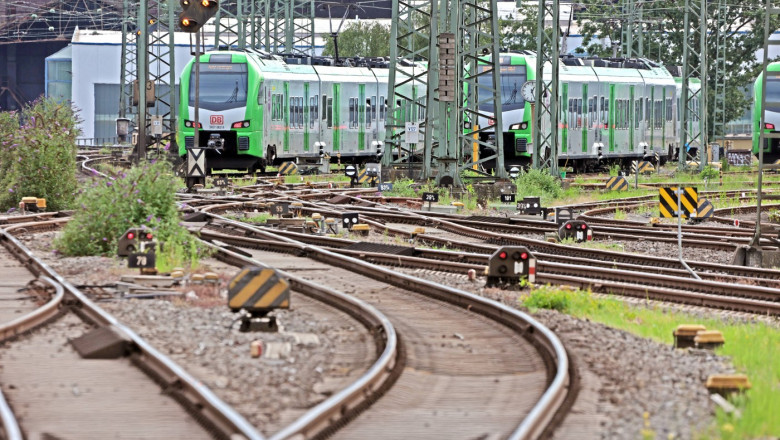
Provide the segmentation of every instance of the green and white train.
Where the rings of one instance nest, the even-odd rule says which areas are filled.
[[[208,169],[235,169],[264,170],[267,165],[289,160],[314,159],[323,155],[340,158],[344,163],[373,161],[382,153],[385,137],[389,69],[386,60],[369,61],[364,67],[339,67],[320,65],[296,64],[300,59],[284,59],[251,51],[215,51],[201,55],[200,80],[199,145],[204,148],[213,137],[221,139],[221,148],[207,149]],[[680,85],[666,69],[648,60],[620,60],[570,57],[561,59],[559,101],[561,105],[558,154],[561,166],[571,166],[578,170],[596,169],[605,165],[658,156],[662,162],[676,154],[678,143]],[[522,99],[522,85],[535,79],[536,57],[532,52],[500,54],[504,152],[506,167],[530,165],[533,148],[531,103]],[[180,155],[184,156],[194,140],[194,119],[193,60],[184,68],[180,82],[180,102],[177,137]],[[421,106],[399,109],[404,120],[424,122],[426,116]],[[407,83],[400,92],[415,99],[426,94],[424,83]],[[480,156],[495,154],[484,146]],[[484,132],[487,141],[498,133]],[[480,127],[492,121],[479,120]],[[490,113],[489,106],[480,109]]]
[[[580,171],[599,168],[607,164],[618,163],[626,165],[630,160],[659,158],[663,162],[675,156],[679,148],[680,102],[681,81],[673,77],[667,69],[646,59],[631,60],[613,59],[562,57],[559,71],[559,101],[560,105],[558,158],[561,166],[570,166]],[[500,58],[504,155],[506,166],[530,164],[534,150],[532,133],[533,115],[532,102],[524,101],[521,89],[523,83],[536,81],[536,55],[530,52],[512,54],[502,54]],[[480,126],[493,121],[479,120]],[[547,133],[551,129],[548,124],[542,127]],[[698,83],[691,86],[692,91],[700,87]],[[548,66],[544,75],[550,75]],[[481,110],[490,111],[490,106]]]
[[[369,59],[365,67],[341,67],[288,63],[280,57],[249,51],[215,51],[201,55],[199,86],[199,146],[205,147],[214,135],[221,139],[222,148],[206,150],[208,169],[235,169],[264,170],[266,165],[304,158],[315,159],[323,155],[339,158],[343,161],[373,161],[381,154],[385,132],[387,83],[389,71],[387,61]],[[184,68],[180,84],[180,102],[177,140],[180,156],[186,155],[186,149],[194,144],[194,59]],[[409,86],[407,93],[425,95],[425,87],[417,84]],[[414,118],[425,118],[415,113]]]
[[[760,132],[762,128],[765,133],[777,133],[780,129],[780,88],[780,62],[774,62],[767,65],[766,94],[766,106],[763,124],[765,126],[761,127],[761,116],[762,96],[764,93],[762,86],[763,73],[760,73],[754,84],[754,103],[752,116],[753,124],[752,136],[753,144],[752,151],[757,157],[759,153]],[[765,163],[773,163],[780,159],[780,139],[775,139],[765,138],[763,159]]]

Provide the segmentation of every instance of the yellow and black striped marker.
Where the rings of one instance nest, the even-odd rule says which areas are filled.
[[[613,176],[615,177],[610,177],[606,184],[606,189],[612,191],[620,191],[628,189],[628,183],[627,179],[623,176]]]
[[[639,161],[638,166],[638,173],[643,174],[648,174],[652,173],[656,170],[655,169],[652,163],[648,161]]]
[[[297,165],[293,162],[283,162],[279,168],[279,173],[283,175],[290,175],[297,174],[298,170],[298,169]]]
[[[251,266],[242,269],[228,284],[228,306],[234,312],[243,309],[251,313],[266,312],[279,308],[289,308],[290,302],[290,291],[288,281],[280,277],[274,269]]]
[[[357,179],[359,184],[363,184],[368,182],[370,179],[368,175],[367,176],[367,171],[368,170],[364,169],[358,172],[358,174]]]
[[[714,207],[711,202],[707,199],[701,198],[699,201],[697,213],[697,218],[709,218],[713,216],[714,212]]]
[[[661,187],[659,190],[659,210],[662,217],[671,218],[677,217],[678,202],[677,187]],[[684,187],[680,199],[680,206],[683,218],[697,217],[698,197],[697,188],[689,187]]]

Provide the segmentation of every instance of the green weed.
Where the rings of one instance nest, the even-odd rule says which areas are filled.
[[[723,347],[716,349],[717,354],[730,357],[737,370],[748,375],[753,387],[743,395],[729,398],[741,410],[742,416],[738,418],[717,410],[717,433],[714,437],[730,440],[749,438],[770,438],[780,432],[780,418],[776,417],[780,410],[780,395],[777,391],[780,383],[780,363],[776,362],[780,354],[780,329],[761,323],[728,321],[691,315],[655,307],[649,308],[632,306],[615,299],[596,299],[590,292],[563,290],[548,286],[538,288],[521,301],[530,308],[554,308],[580,318],[592,320],[670,345],[674,342],[672,332],[679,324],[701,324],[710,329],[717,329],[723,333],[726,343]]]
[[[175,201],[175,192],[180,184],[170,171],[170,165],[164,161],[132,168],[123,176],[114,181],[106,180],[93,182],[77,199],[78,210],[55,242],[56,249],[65,255],[74,256],[115,254],[118,239],[129,227],[146,227],[152,230],[154,235],[163,246],[163,251],[157,253],[158,269],[163,270],[188,263],[194,268],[197,264],[200,247],[186,229],[179,225],[179,217]]]
[[[75,141],[78,134],[76,115],[68,103],[61,104],[52,99],[42,99],[25,106],[21,112],[0,112],[0,209],[5,210],[16,207],[23,197],[33,196],[46,199],[48,208],[53,211],[71,208],[75,199],[77,187],[76,172],[76,148]]]

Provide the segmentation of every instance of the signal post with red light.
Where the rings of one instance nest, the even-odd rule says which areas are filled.
[[[144,228],[130,228],[122,235],[118,241],[117,255],[120,257],[126,257],[135,252],[137,252],[143,248],[142,243],[145,245],[154,243],[154,236],[152,232]]]
[[[535,282],[535,278],[536,260],[526,247],[516,246],[504,246],[495,251],[490,257],[487,269],[487,286],[495,286],[501,284],[515,284],[519,283],[521,279],[525,278],[531,283]]]
[[[584,221],[578,220],[571,220],[564,223],[558,230],[558,235],[560,240],[572,239],[576,242],[592,241],[592,230]]]

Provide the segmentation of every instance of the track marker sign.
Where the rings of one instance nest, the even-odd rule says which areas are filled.
[[[697,217],[698,203],[698,192],[696,187],[687,187],[678,189],[678,187],[661,187],[659,190],[659,209],[661,216],[668,218],[674,218],[678,216],[678,195],[680,198],[679,203],[682,217],[687,218]]]

